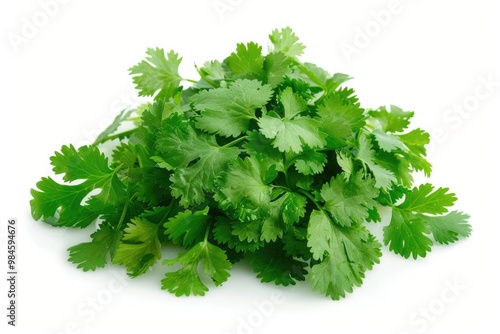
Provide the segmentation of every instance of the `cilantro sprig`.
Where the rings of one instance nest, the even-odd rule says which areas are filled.
[[[54,174],[62,174],[61,182],[49,177],[42,178],[32,190],[31,210],[33,218],[57,227],[88,228],[98,221],[98,229],[91,231],[90,240],[69,248],[69,260],[85,271],[101,268],[108,264],[123,265],[131,278],[144,274],[160,260],[166,268],[160,287],[176,295],[205,295],[210,281],[218,287],[229,278],[232,265],[240,261],[247,261],[260,280],[286,286],[307,279],[315,290],[336,300],[361,285],[367,271],[380,261],[383,246],[405,258],[425,257],[434,243],[449,244],[471,234],[468,214],[450,210],[457,198],[448,188],[436,188],[430,184],[413,185],[413,172],[431,173],[431,165],[425,158],[429,135],[422,129],[409,129],[413,113],[394,106],[371,109],[362,107],[353,89],[344,84],[351,77],[340,73],[332,75],[314,64],[301,62],[304,46],[289,27],[269,34],[272,47],[266,55],[255,42],[237,44],[235,51],[222,61],[209,61],[196,68],[200,76],[198,80],[184,79],[177,71],[182,60],[174,51],[166,53],[160,48],[147,50],[147,58],[131,68],[130,73],[140,95],[151,97],[151,102],[136,109],[124,110],[91,146],[64,146],[50,158]],[[383,230],[383,240],[378,241],[365,225],[382,221],[378,210],[383,206],[392,208],[392,217]],[[164,245],[175,245],[184,249],[174,258],[164,258],[162,251]]]

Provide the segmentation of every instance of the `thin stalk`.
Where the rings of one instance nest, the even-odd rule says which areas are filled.
[[[311,194],[301,189],[300,189],[297,191],[304,195],[315,204],[317,208],[323,212],[324,212],[324,210],[323,208],[316,200]]]
[[[126,214],[128,210],[129,203],[134,200],[137,195],[138,194],[135,194],[126,200],[124,207],[121,214],[120,219],[116,228],[116,231],[119,231],[125,219]]]
[[[202,79],[204,80],[211,85],[216,88],[221,87],[217,83],[209,78],[200,70],[196,64],[195,63],[195,68]]]
[[[207,228],[205,232],[204,239],[204,240],[205,245],[208,241],[208,237],[211,225],[210,223],[207,227]]]
[[[123,137],[127,137],[134,133],[137,129],[138,128],[135,128],[125,131],[112,135],[106,137],[98,141],[96,141],[92,144],[97,145],[103,143],[107,141],[112,140]]]
[[[228,143],[223,146],[221,146],[225,148],[233,146],[237,144],[246,139],[247,139],[247,136],[244,136],[240,137],[234,140],[229,143]]]
[[[183,78],[182,80],[187,82],[194,83],[198,83],[198,81],[191,79]]]
[[[297,65],[302,72],[306,74],[309,78],[321,88],[324,90],[326,90],[326,88],[319,78],[302,64],[303,63],[298,62]]]

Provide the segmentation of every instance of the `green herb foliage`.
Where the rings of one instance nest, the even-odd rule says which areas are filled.
[[[109,262],[126,267],[129,277],[138,277],[162,259],[166,271],[160,287],[176,295],[205,295],[209,280],[218,287],[229,278],[232,265],[239,261],[247,261],[260,280],[286,286],[307,279],[315,290],[336,300],[361,285],[367,271],[380,261],[382,245],[406,258],[425,257],[434,243],[449,244],[472,233],[467,214],[449,209],[457,199],[447,188],[436,188],[429,184],[413,186],[413,173],[419,171],[429,177],[432,165],[425,159],[429,135],[422,129],[408,129],[413,113],[394,106],[368,109],[362,107],[353,90],[345,85],[348,75],[338,73],[333,75],[313,64],[300,62],[304,47],[290,28],[273,31],[269,37],[272,47],[266,55],[257,43],[238,44],[235,51],[222,61],[209,61],[197,68],[199,80],[183,79],[177,71],[182,60],[173,50],[167,53],[158,48],[147,50],[147,58],[129,69],[139,94],[151,97],[151,101],[137,109],[123,111],[92,145],[80,147],[64,146],[50,158],[54,173],[63,177],[58,181],[50,177],[42,178],[32,191],[31,209],[33,218],[57,227],[89,228],[98,225],[91,233],[89,241],[69,248],[69,260],[85,271],[104,267]],[[383,240],[377,240],[365,226],[381,221],[379,210],[383,206],[392,208],[391,220],[383,229]],[[163,245],[174,245],[183,249],[177,257],[163,259]]]

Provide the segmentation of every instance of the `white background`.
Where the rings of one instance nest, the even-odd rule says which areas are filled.
[[[460,1],[400,0],[395,11],[378,24],[375,16],[392,8],[389,1],[267,1],[262,0],[138,1],[23,1],[5,0],[0,5],[2,144],[0,262],[4,278],[6,263],[6,222],[9,217],[18,218],[19,270],[18,328],[8,328],[8,333],[100,333],[133,331],[179,333],[296,333],[308,331],[323,333],[423,333],[478,332],[498,333],[498,244],[499,230],[496,162],[492,159],[498,152],[498,115],[500,103],[499,33],[498,12],[488,1]],[[356,78],[348,83],[356,89],[364,108],[392,104],[417,112],[413,123],[432,133],[433,144],[430,156],[434,169],[430,182],[440,186],[449,186],[458,196],[457,209],[469,213],[474,230],[471,237],[448,247],[435,247],[426,259],[405,260],[384,248],[381,263],[368,273],[363,285],[341,301],[333,301],[311,290],[307,282],[290,289],[260,283],[245,265],[236,265],[228,282],[218,288],[211,288],[205,297],[178,298],[160,289],[160,281],[165,271],[160,265],[148,274],[134,280],[126,278],[122,269],[114,267],[85,274],[66,261],[68,247],[87,240],[90,231],[63,231],[32,220],[29,207],[30,190],[42,176],[50,175],[49,157],[64,144],[80,145],[89,142],[123,107],[138,101],[127,69],[143,59],[146,47],[160,47],[178,52],[183,58],[180,71],[184,77],[196,78],[193,65],[212,59],[222,59],[233,51],[237,42],[255,41],[267,48],[267,35],[274,29],[290,25],[307,47],[302,60],[316,63],[331,72],[344,72]],[[0,286],[1,332],[6,328],[6,280],[2,277]],[[56,3],[50,17],[43,14],[43,3]],[[349,56],[341,50],[349,44],[358,52]],[[363,40],[360,32],[367,30],[370,36]],[[39,25],[30,31],[27,22]],[[484,85],[483,80],[492,80],[493,86]],[[461,107],[464,114],[455,113]]]

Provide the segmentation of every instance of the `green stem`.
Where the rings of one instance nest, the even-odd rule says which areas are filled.
[[[285,173],[286,175],[289,168],[290,168],[300,155],[298,155],[294,157],[287,162],[284,167],[285,167]]]
[[[210,230],[211,225],[210,223],[207,227],[206,232],[205,230],[204,243],[207,243],[208,239],[209,232]]]
[[[223,146],[221,146],[225,148],[233,146],[237,144],[246,139],[247,139],[247,138],[246,134],[245,136],[240,137],[228,143]]]
[[[350,146],[353,147],[357,147],[358,145],[354,142],[350,140],[346,140],[345,143]]]
[[[364,128],[368,130],[371,130],[372,131],[377,129],[378,128],[373,125],[369,123],[365,123]]]
[[[301,190],[299,190],[300,193],[304,195],[316,205],[316,206],[324,215],[329,220],[331,224],[334,224],[334,222],[330,216],[325,210],[315,199],[312,195],[305,191]]]
[[[131,200],[132,200],[132,196],[131,198],[126,200],[124,207],[121,214],[120,219],[116,228],[116,231],[118,231],[120,230],[123,223],[125,219],[126,214],[128,210],[128,206]]]
[[[288,187],[277,185],[269,185],[273,188],[282,189],[286,191],[287,192],[294,192]]]
[[[123,167],[124,163],[122,163],[119,165],[113,170],[114,174],[115,174]]]
[[[289,173],[285,172],[285,181],[287,185],[288,188],[291,188],[289,179],[288,174]]]
[[[134,133],[137,129],[138,128],[134,128],[129,130],[112,135],[105,137],[102,139],[98,141],[96,141],[92,144],[97,145],[103,143],[107,141],[112,140],[123,137],[127,137]]]
[[[326,88],[321,80],[308,69],[300,62],[297,62],[297,65],[301,71],[305,74],[315,83],[321,88],[326,91]]]
[[[198,81],[191,79],[183,78],[182,80],[187,82],[194,83],[198,83]]]
[[[195,63],[195,68],[202,79],[204,80],[211,85],[216,88],[221,87],[216,82],[207,77],[204,72],[200,70],[196,64]]]
[[[130,117],[125,120],[128,121],[133,122],[142,120],[142,116],[133,116],[135,117]]]
[[[162,218],[161,221],[162,223],[170,214],[170,210],[171,212],[174,202],[175,201],[171,201],[170,204],[169,204],[166,212]]]
[[[167,210],[161,219],[159,224],[156,226],[156,230],[158,234],[158,239],[162,242],[168,238],[168,236],[163,232],[167,229],[164,226],[164,224],[171,211],[174,204],[174,201],[171,201],[167,208]],[[160,228],[161,226],[161,230]]]
[[[327,96],[327,92],[325,89],[322,94],[315,102],[316,105],[320,105],[326,97]]]
[[[318,209],[324,212],[324,210],[323,208],[316,200],[311,194],[301,189],[297,190],[302,194],[304,195],[315,204]]]

